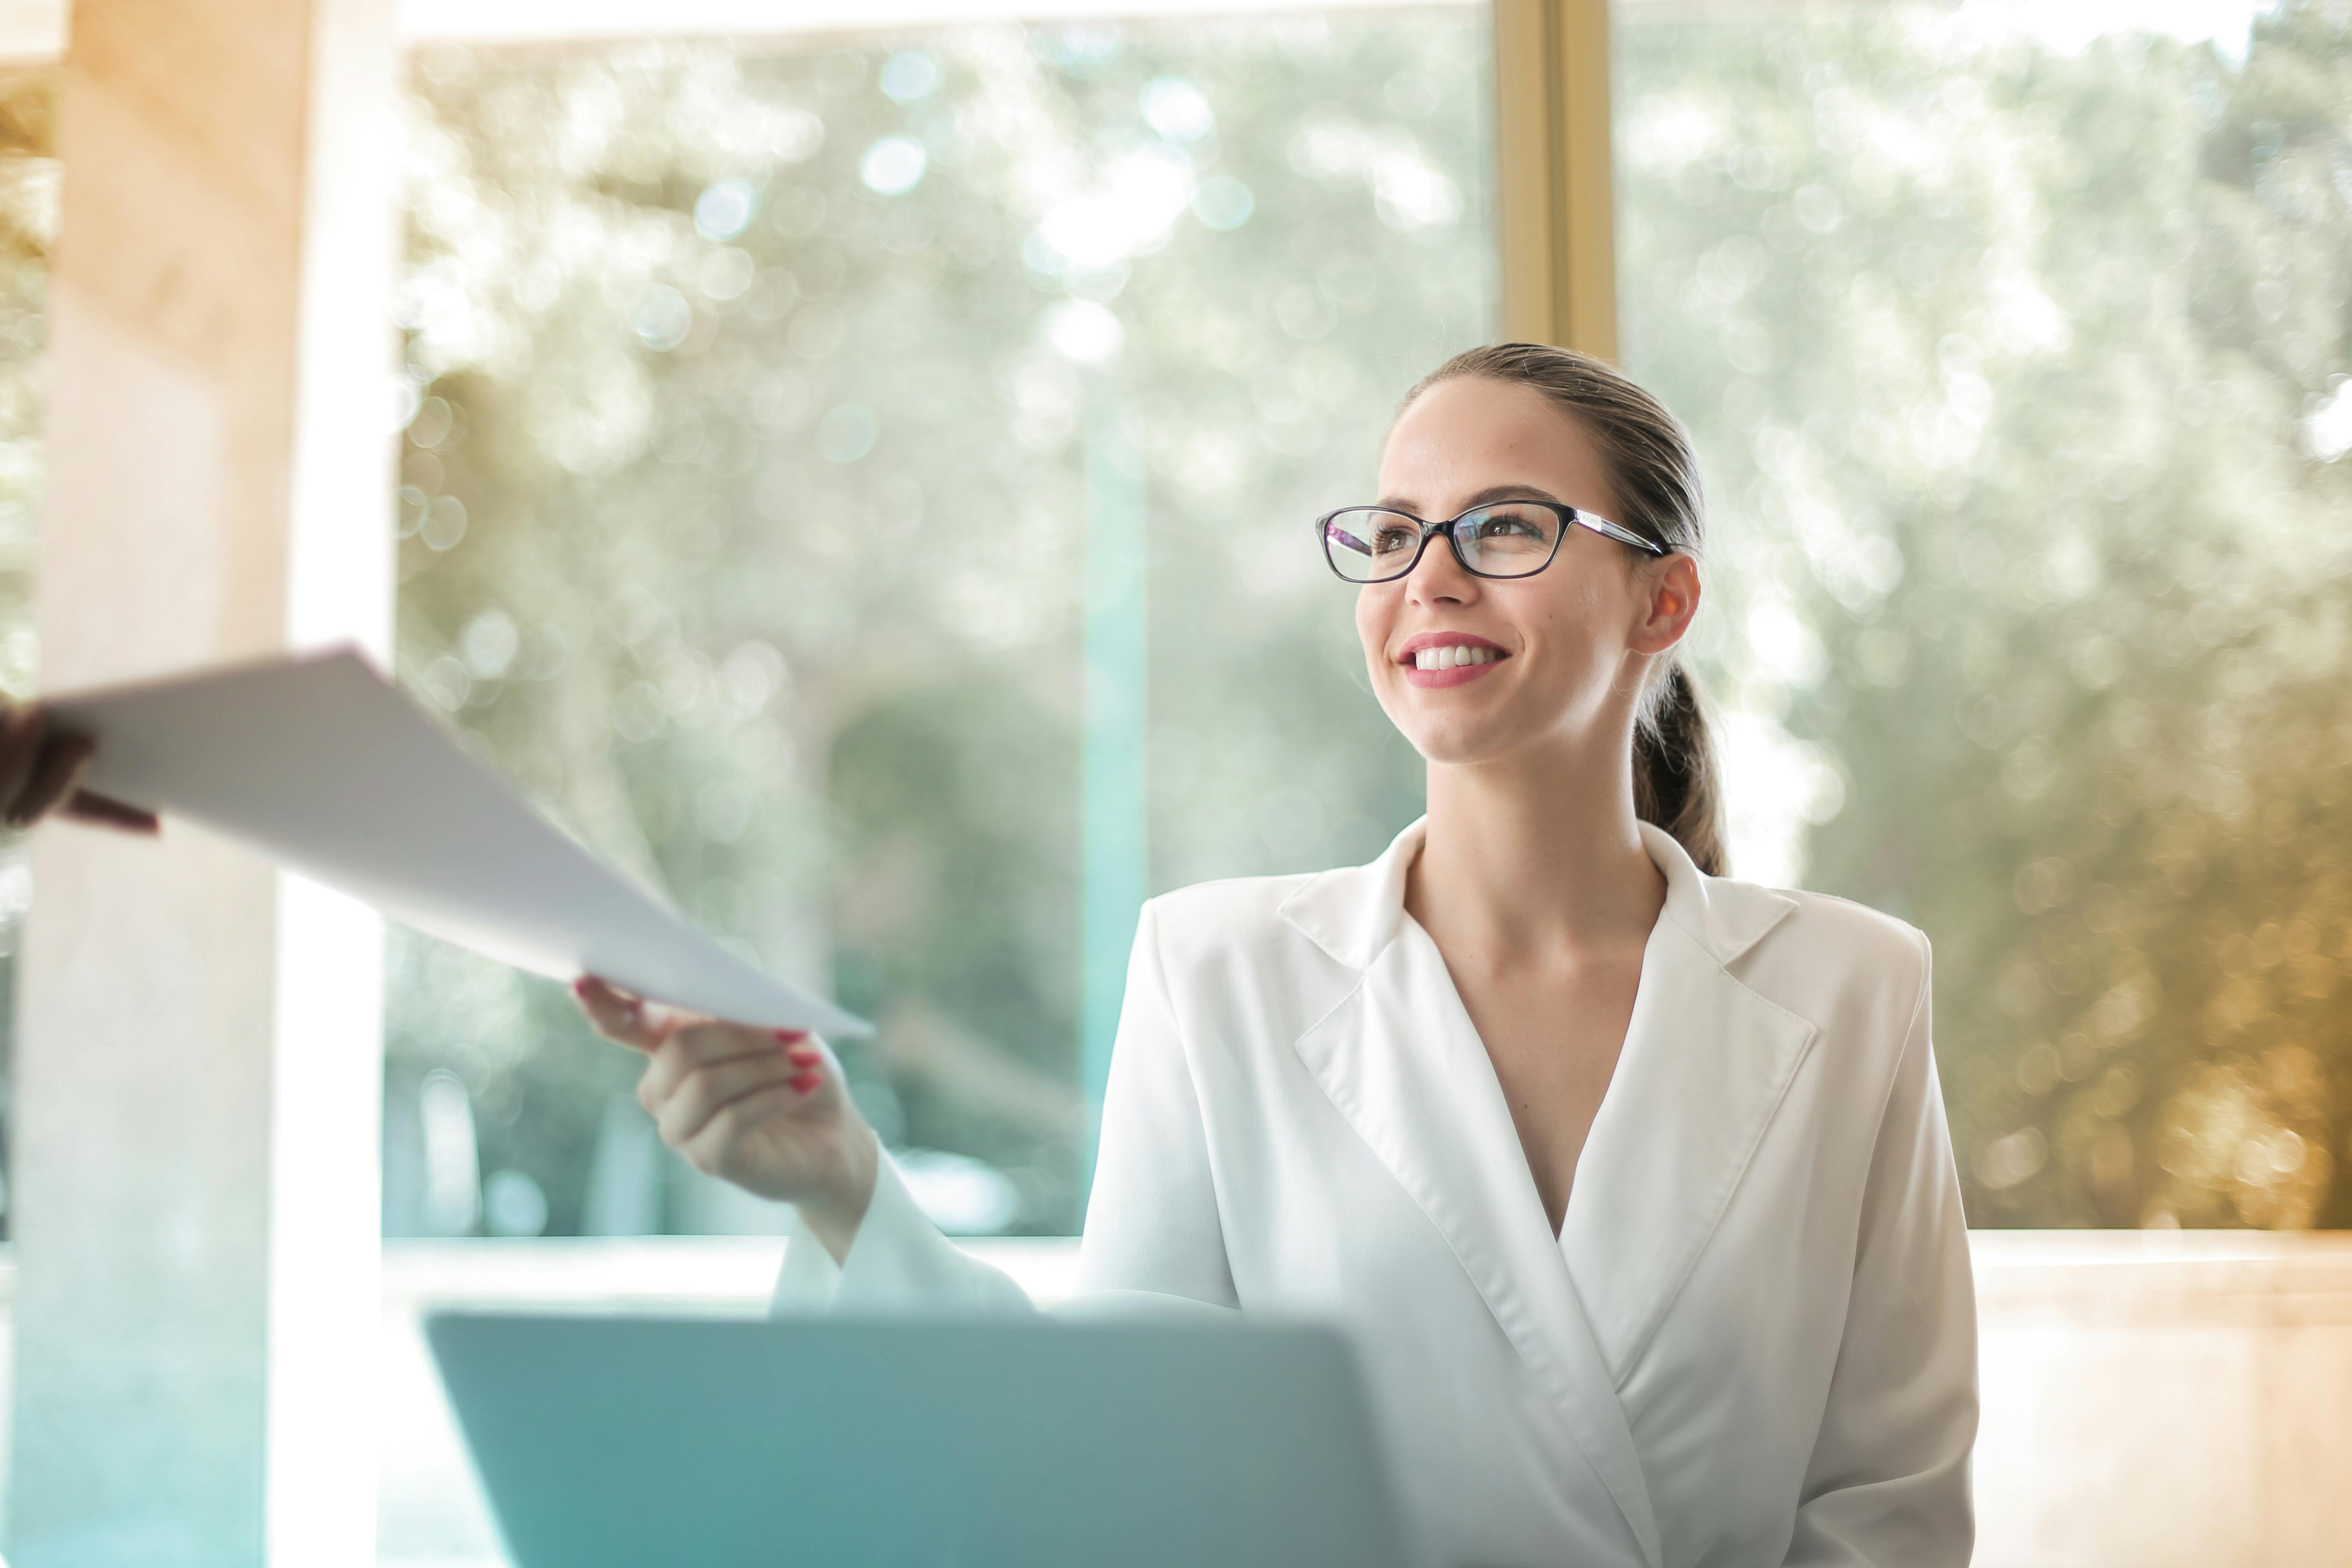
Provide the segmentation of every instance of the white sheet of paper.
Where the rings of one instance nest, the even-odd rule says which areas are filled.
[[[293,871],[351,894],[418,930],[528,970],[564,979],[592,973],[647,997],[756,1026],[814,1029],[835,1038],[871,1033],[864,1020],[758,971],[553,826],[489,767],[469,755],[354,651],[340,650],[299,658],[284,658],[49,700],[55,723],[91,735],[99,745],[85,784],[89,789],[166,816],[194,821]]]

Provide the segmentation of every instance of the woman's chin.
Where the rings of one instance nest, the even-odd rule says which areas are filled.
[[[1486,761],[1513,750],[1517,736],[1503,732],[1509,727],[1452,717],[1403,729],[1406,737],[1427,763],[1449,765],[1465,765]]]

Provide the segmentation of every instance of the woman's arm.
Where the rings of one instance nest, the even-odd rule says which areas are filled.
[[[698,1168],[793,1207],[787,1253],[774,1300],[778,1310],[1028,1310],[1028,1299],[1010,1278],[958,1248],[924,1215],[847,1094],[831,1056],[804,1037],[664,1014],[590,980],[580,987],[581,1003],[599,1032],[649,1057],[638,1094],[664,1138]],[[1197,1100],[1176,1028],[1158,947],[1156,912],[1147,904],[1139,921],[1111,1069],[1080,1272],[1081,1312],[1234,1306]]]
[[[1793,1567],[1966,1568],[1974,1541],[1968,1462],[1978,1426],[1975,1309],[1965,1221],[1930,1043],[1928,953],[1922,937],[1920,992],[1883,1116],[1865,1193],[1849,1314],[1787,1562]]]
[[[1178,1027],[1162,956],[1158,907],[1148,903],[1139,917],[1103,1110],[1096,1172],[1087,1214],[1076,1288],[1082,1294],[1134,1293],[1224,1309],[1239,1307],[1223,1240],[1200,1099],[1187,1051]]]
[[[1020,1313],[1034,1310],[1026,1294],[1009,1276],[963,1251],[940,1231],[915,1202],[887,1153],[878,1153],[870,1195],[861,1221],[839,1261],[796,1205],[772,1308],[780,1315],[825,1310]]]
[[[1235,1306],[1216,1209],[1198,1100],[1171,1002],[1159,945],[1157,910],[1148,904],[1139,917],[1109,1075],[1075,1295],[1056,1313],[1089,1316],[1150,1314]],[[938,1308],[975,1310],[1019,1310],[1028,1304],[1016,1284],[948,1241],[914,1204],[885,1155],[862,1226],[839,1264],[796,1223],[777,1293],[779,1310]]]

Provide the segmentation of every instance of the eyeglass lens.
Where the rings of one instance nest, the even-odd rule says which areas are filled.
[[[1558,542],[1561,519],[1548,508],[1506,502],[1474,510],[1454,521],[1451,532],[1469,570],[1489,577],[1529,575],[1547,565]],[[1408,515],[1375,509],[1351,509],[1335,515],[1325,526],[1324,548],[1332,564],[1341,576],[1361,584],[1400,577],[1410,569],[1423,533],[1421,523]]]

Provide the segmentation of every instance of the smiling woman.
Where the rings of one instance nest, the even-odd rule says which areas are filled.
[[[1083,1310],[1310,1315],[1345,1323],[1360,1347],[1417,1523],[1444,1563],[1846,1561],[1934,1567],[1969,1560],[1975,1341],[1966,1236],[1927,1033],[1928,950],[1918,931],[1853,905],[1724,879],[1697,862],[1718,854],[1707,738],[1675,657],[1699,607],[1697,499],[1679,426],[1622,374],[1569,351],[1510,344],[1458,357],[1418,387],[1386,437],[1379,474],[1402,571],[1358,584],[1356,624],[1374,694],[1425,766],[1428,811],[1371,864],[1313,875],[1218,880],[1150,900],[1135,938],[1077,1277]],[[645,1008],[592,987],[583,999],[600,1031],[647,1056],[641,1094],[667,1140],[702,1167],[793,1205],[777,1303],[786,1309],[1026,1310],[1013,1281],[950,1245],[921,1212],[828,1058],[808,1041]],[[1538,534],[1554,528],[1500,575],[1474,542]],[[1633,544],[1567,518],[1626,516]]]
[[[1471,578],[1504,580],[1497,592],[1509,595],[1508,580],[1543,573],[1575,533],[1594,535],[1573,547],[1571,563],[1591,570],[1599,541],[1613,541],[1674,588],[1680,637],[1698,603],[1705,501],[1696,458],[1678,420],[1642,388],[1596,359],[1534,345],[1506,344],[1467,351],[1447,362],[1416,387],[1391,436],[1392,456],[1410,419],[1428,424],[1443,455],[1410,481],[1426,488],[1454,482],[1457,452],[1479,451],[1492,470],[1517,474],[1515,480],[1460,497],[1465,510],[1442,529],[1412,520],[1413,500],[1391,489],[1387,505],[1408,520],[1408,529],[1386,530],[1401,540],[1418,528],[1418,541],[1376,576],[1357,575],[1341,564],[1356,552],[1325,546],[1337,572],[1354,582],[1395,582],[1413,573],[1435,533],[1444,531],[1456,564]],[[1633,788],[1638,813],[1673,832],[1701,868],[1717,876],[1726,871],[1718,765],[1699,689],[1678,653],[1651,669],[1633,719]],[[1438,397],[1451,383],[1467,381],[1513,389],[1516,421],[1483,426],[1488,397]],[[1371,647],[1365,614],[1388,610],[1391,596],[1367,595],[1358,602],[1359,632]],[[1460,656],[1449,656],[1449,666],[1406,677],[1412,685],[1471,679],[1444,674]],[[1544,414],[1568,417],[1574,438],[1561,443]],[[1412,735],[1391,706],[1389,716]]]

